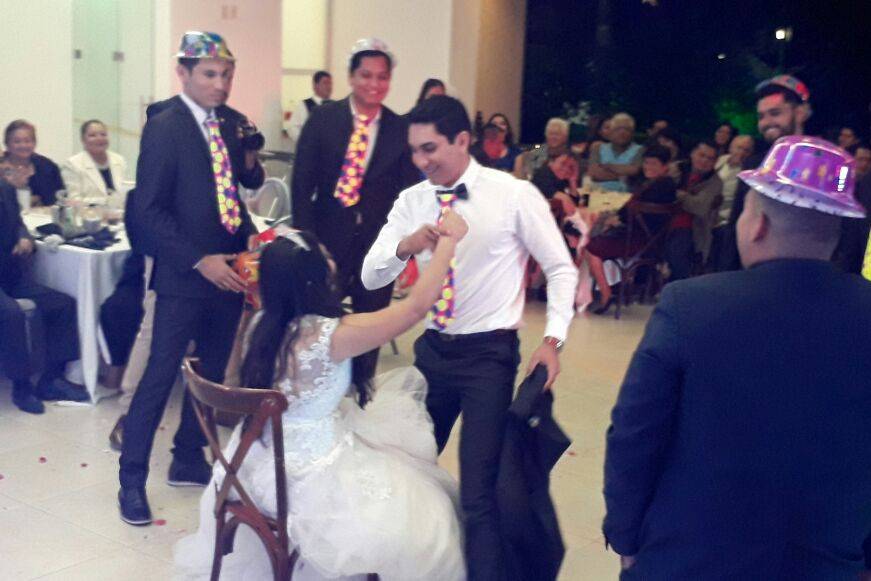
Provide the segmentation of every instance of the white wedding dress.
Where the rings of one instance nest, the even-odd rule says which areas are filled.
[[[276,386],[288,396],[289,408],[282,417],[289,504],[288,528],[291,542],[302,554],[294,573],[294,581],[358,578],[365,579],[365,573],[377,573],[383,581],[434,580],[452,581],[466,578],[455,480],[436,465],[437,454],[432,422],[425,409],[426,382],[415,368],[400,369],[377,377],[374,399],[363,410],[347,397],[351,379],[351,360],[335,363],[329,358],[331,336],[339,320],[310,315],[300,319],[294,358],[288,358],[288,371]],[[174,548],[175,579],[208,579],[213,555],[215,524],[213,512],[217,485],[226,474],[221,466],[217,466],[200,502],[200,526],[198,532],[179,541]],[[270,432],[252,446],[239,473],[242,484],[262,511],[275,515],[276,503],[272,437]],[[221,579],[251,581],[272,578],[272,570],[266,552],[255,535],[243,525],[237,533],[233,552],[223,559]],[[240,430],[237,426],[227,446],[227,458],[238,445]]]

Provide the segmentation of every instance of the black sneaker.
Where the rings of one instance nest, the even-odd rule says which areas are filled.
[[[42,401],[31,393],[28,393],[21,394],[13,394],[13,403],[22,411],[28,413],[39,415],[45,413],[45,407]]]
[[[90,395],[82,386],[78,386],[62,378],[56,378],[52,380],[41,380],[38,385],[35,391],[36,395],[44,401],[55,401],[59,400],[81,402],[90,402]]]
[[[176,487],[203,487],[207,485],[211,479],[212,471],[211,466],[203,460],[196,463],[184,463],[174,458],[168,472],[167,484]]]
[[[118,492],[118,501],[121,520],[131,525],[138,526],[149,525],[152,521],[152,517],[145,492],[144,488],[122,488]]]

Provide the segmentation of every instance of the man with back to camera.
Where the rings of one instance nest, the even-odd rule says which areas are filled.
[[[854,197],[854,161],[844,150],[817,138],[790,136],[777,140],[760,169],[741,172],[740,178],[751,187],[738,224],[738,245],[744,270],[695,278],[667,285],[631,362],[618,397],[607,438],[604,491],[607,509],[603,530],[607,543],[623,557],[623,580],[668,581],[756,579],[778,581],[855,581],[863,562],[862,544],[871,529],[871,392],[871,359],[859,346],[871,344],[871,282],[840,272],[829,259],[838,241],[841,220],[861,218],[866,212]]]

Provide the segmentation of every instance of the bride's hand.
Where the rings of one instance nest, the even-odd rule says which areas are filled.
[[[468,224],[459,214],[452,210],[448,210],[442,217],[439,226],[439,233],[443,236],[451,238],[458,242],[464,238],[468,231]]]

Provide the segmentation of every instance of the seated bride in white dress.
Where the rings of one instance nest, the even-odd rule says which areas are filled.
[[[335,264],[312,234],[300,231],[278,238],[263,251],[260,262],[260,289],[263,308],[251,334],[242,369],[242,383],[249,387],[273,386],[286,394],[290,404],[283,416],[284,443],[289,499],[288,525],[290,541],[302,554],[294,572],[294,580],[352,578],[375,572],[383,581],[432,580],[452,581],[466,579],[455,479],[438,467],[432,422],[425,409],[426,382],[413,366],[376,377],[377,390],[370,394],[365,381],[354,382],[351,358],[391,341],[421,320],[437,299],[456,247],[469,228],[462,218],[450,211],[440,224],[441,237],[429,232],[434,249],[432,261],[407,298],[375,313],[344,314],[334,288]],[[179,541],[175,548],[175,577],[179,579],[209,579],[215,539],[215,489],[226,473],[217,465],[200,503],[200,526],[198,532]],[[272,436],[258,440],[246,457],[239,475],[243,486],[263,511],[275,515],[276,503]],[[224,558],[221,579],[256,580],[273,578],[269,558],[254,533],[240,526],[232,552]],[[241,431],[238,426],[227,444],[227,457],[237,447]],[[356,402],[348,394],[356,391]]]

